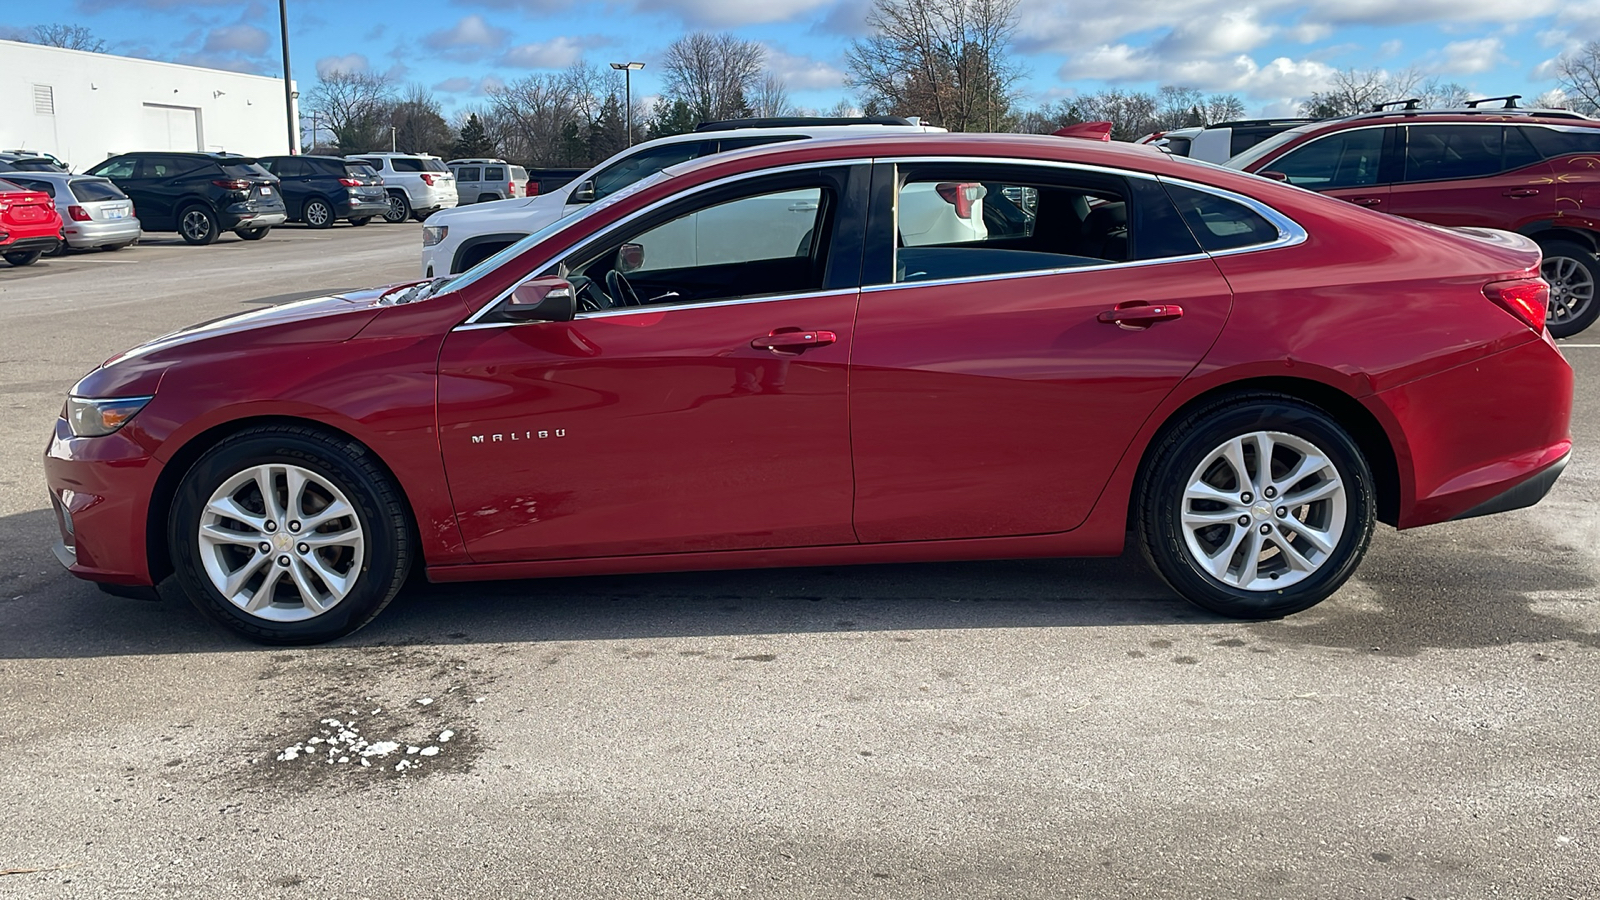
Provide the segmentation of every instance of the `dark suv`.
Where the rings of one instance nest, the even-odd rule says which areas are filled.
[[[367,225],[375,216],[382,216],[390,207],[383,180],[374,169],[362,162],[331,156],[260,156],[258,164],[279,179],[279,186],[290,220],[303,222],[313,228],[326,228],[343,218],[355,226]]]
[[[200,245],[213,243],[223,230],[231,230],[244,240],[258,240],[287,219],[286,208],[276,186],[276,179],[251,158],[219,153],[136,152],[117,155],[91,168],[87,174],[110,179],[132,199],[144,231],[176,231],[190,244]]]
[[[1551,286],[1547,326],[1554,337],[1568,337],[1587,329],[1600,315],[1597,287],[1600,283],[1600,169],[1594,165],[1600,153],[1600,121],[1564,110],[1468,108],[1455,110],[1398,109],[1306,124],[1282,133],[1227,161],[1227,166],[1284,181],[1373,209],[1445,226],[1488,227],[1531,236],[1544,250],[1542,273]]]

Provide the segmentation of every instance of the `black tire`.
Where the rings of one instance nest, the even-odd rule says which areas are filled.
[[[429,215],[438,210],[431,210],[421,211],[413,210],[411,215],[414,220],[418,222],[425,222]]]
[[[1135,499],[1141,549],[1158,574],[1180,595],[1199,606],[1226,616],[1247,619],[1275,619],[1312,607],[1334,593],[1353,574],[1368,548],[1374,526],[1376,504],[1371,471],[1357,444],[1325,411],[1293,397],[1276,393],[1229,397],[1201,408],[1165,433],[1155,448]],[[1331,463],[1344,487],[1344,522],[1330,552],[1317,561],[1315,570],[1284,588],[1247,590],[1224,582],[1203,567],[1188,544],[1181,520],[1191,477],[1211,454],[1233,438],[1262,431],[1282,433],[1309,443]],[[1275,526],[1276,519],[1292,522],[1266,503],[1269,509],[1259,522],[1252,516],[1250,524],[1220,523],[1216,527],[1248,531]],[[1260,557],[1271,569],[1289,559],[1275,546]],[[1245,559],[1244,553],[1230,553],[1230,559]],[[1245,505],[1262,506],[1254,496]],[[1312,505],[1309,514],[1325,508]]]
[[[314,197],[307,200],[303,206],[301,218],[304,223],[313,229],[323,229],[331,227],[335,221],[334,211],[329,203],[320,197]]]
[[[238,229],[234,232],[240,239],[248,241],[255,241],[263,239],[271,230],[272,226],[265,226],[263,227]]]
[[[45,255],[53,258],[65,256],[69,248],[66,241],[63,237],[54,248],[45,252]]]
[[[235,634],[265,644],[296,645],[321,643],[347,635],[371,621],[394,597],[406,581],[414,551],[410,519],[400,493],[369,451],[351,440],[303,426],[263,426],[233,434],[206,452],[186,473],[175,496],[167,537],[177,581],[194,605],[209,618]],[[359,574],[344,597],[320,614],[296,621],[272,621],[244,611],[221,594],[206,571],[199,536],[202,512],[214,492],[229,479],[249,468],[270,464],[299,466],[335,486],[350,501],[365,538]],[[261,571],[269,571],[275,563],[269,561]]]
[[[191,245],[208,245],[216,241],[220,233],[219,225],[215,214],[207,207],[201,204],[192,204],[180,210],[178,217],[178,230],[182,238]]]
[[[349,219],[349,225],[357,227],[368,225],[372,220],[373,216],[364,216]]]
[[[390,191],[389,196],[389,208],[382,217],[386,223],[397,224],[405,222],[412,214],[411,206],[405,194],[400,191]]]
[[[42,250],[29,250],[27,251],[16,251],[0,254],[11,266],[20,267],[32,265],[44,254]]]
[[[132,245],[133,242],[124,242],[126,243],[115,244],[102,246],[100,249],[105,252],[113,252],[125,249]]]
[[[1586,247],[1573,241],[1551,240],[1540,244],[1545,256],[1540,271],[1551,285],[1547,326],[1553,337],[1564,338],[1583,332],[1600,317],[1600,259]],[[1577,265],[1576,269],[1564,266],[1562,260],[1572,259]],[[1559,276],[1564,268],[1569,272],[1568,277]]]
[[[480,194],[475,202],[478,203],[490,202],[499,200],[503,198],[495,194]]]

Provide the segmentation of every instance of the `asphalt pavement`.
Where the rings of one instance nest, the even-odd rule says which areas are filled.
[[[421,229],[375,223],[362,229],[276,229],[265,241],[195,248],[161,237],[123,252],[76,254],[0,275],[0,660],[0,897],[612,898],[616,897],[1263,898],[1587,898],[1600,896],[1600,514],[1600,332],[1567,345],[1578,376],[1575,459],[1550,497],[1531,510],[1400,533],[1381,530],[1358,577],[1322,606],[1277,623],[1220,620],[1175,598],[1134,558],[699,573],[411,587],[369,628],[330,646],[285,650],[248,646],[209,627],[186,602],[113,599],[59,570],[39,458],[68,386],[113,352],[191,322],[333,290],[415,277]]]

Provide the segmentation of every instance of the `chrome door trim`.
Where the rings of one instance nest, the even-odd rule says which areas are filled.
[[[579,313],[573,321],[578,321],[684,310],[780,302],[853,295],[860,289],[853,287],[823,291],[677,304],[665,304],[630,307],[593,312]],[[451,331],[467,331],[493,329],[526,325],[553,324],[548,322],[492,322],[464,323],[455,327]]]

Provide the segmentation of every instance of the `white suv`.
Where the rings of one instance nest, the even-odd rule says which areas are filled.
[[[644,142],[609,158],[560,189],[523,200],[511,200],[444,211],[430,218],[423,230],[422,276],[432,278],[462,272],[520,239],[669,166],[708,155],[767,144],[821,137],[875,136],[945,131],[910,120],[886,117],[849,119],[791,117],[775,119],[749,119],[703,124],[695,132]]]
[[[389,211],[382,216],[386,222],[399,223],[413,216],[420,222],[437,210],[456,207],[459,202],[454,177],[439,157],[425,154],[397,153],[365,153],[349,155],[348,159],[367,163],[381,175],[389,197]]]

